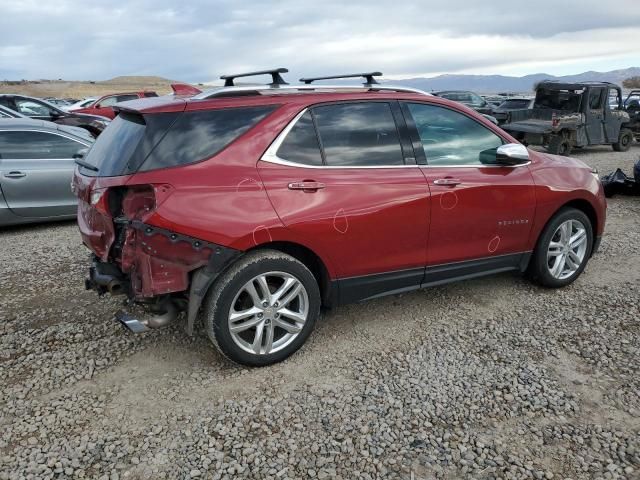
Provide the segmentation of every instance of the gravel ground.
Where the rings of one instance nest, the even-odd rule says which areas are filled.
[[[244,369],[222,359],[202,333],[190,340],[178,325],[134,337],[109,319],[120,303],[83,291],[87,254],[72,223],[14,228],[0,232],[0,385],[0,479],[39,478],[143,479],[152,478],[416,478],[535,478],[539,479],[640,478],[640,379],[638,372],[640,337],[640,198],[617,197],[609,201],[608,223],[601,250],[578,281],[564,290],[542,290],[516,275],[500,275],[344,307],[326,312],[306,346],[289,360],[265,369]],[[630,172],[640,146],[622,155],[604,147],[580,151],[575,155],[605,173],[619,166]]]

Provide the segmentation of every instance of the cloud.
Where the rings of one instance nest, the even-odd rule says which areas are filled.
[[[576,71],[589,69],[591,64],[614,65],[619,61],[640,60],[636,41],[640,36],[640,5],[637,0],[619,0],[614,8],[604,8],[601,1],[562,2],[542,0],[536,2],[455,0],[417,2],[327,1],[311,3],[289,0],[262,2],[251,0],[240,2],[227,0],[178,2],[166,0],[115,0],[97,4],[83,1],[61,0],[50,2],[27,0],[3,0],[1,20],[0,78],[56,78],[100,80],[119,75],[158,75],[188,81],[210,81],[225,73],[276,66],[287,66],[292,71],[293,79],[303,75],[378,69],[391,77],[427,75],[444,72],[521,73],[546,70],[550,72],[571,65]]]

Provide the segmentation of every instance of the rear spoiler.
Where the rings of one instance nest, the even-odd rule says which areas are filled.
[[[175,96],[190,96],[197,95],[203,92],[199,89],[190,85],[181,83],[170,84]]]

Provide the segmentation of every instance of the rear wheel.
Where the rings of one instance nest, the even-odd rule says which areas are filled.
[[[593,243],[593,232],[590,220],[582,211],[572,208],[563,208],[546,225],[540,237],[529,267],[529,273],[533,280],[542,285],[548,287],[556,288],[565,286],[571,283],[582,273],[589,259]]]
[[[278,362],[285,359],[299,349],[310,334],[319,315],[321,301],[318,285],[313,275],[306,266],[294,258],[278,251],[264,250],[247,254],[212,286],[205,305],[205,327],[208,335],[216,347],[229,359],[245,365],[262,366]]]
[[[571,154],[572,148],[571,142],[566,137],[558,135],[551,137],[547,149],[550,153],[558,155],[567,156]]]
[[[623,152],[628,151],[633,141],[633,134],[631,130],[625,128],[620,130],[619,138],[617,143],[612,144],[613,150],[619,152]]]

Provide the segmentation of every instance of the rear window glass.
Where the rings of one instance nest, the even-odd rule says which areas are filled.
[[[309,165],[322,165],[322,158],[319,144],[310,111],[307,111],[297,122],[287,135],[277,152],[277,156],[282,159],[287,161]]]
[[[121,112],[100,135],[84,160],[98,168],[98,172],[83,168],[84,175],[116,176],[134,173],[139,170],[144,171],[193,163],[213,156],[232,141],[250,128],[272,111],[276,106],[255,107],[179,113],[162,113],[144,116],[127,112]]]
[[[274,110],[276,106],[259,106],[253,107],[185,112],[179,115],[174,124],[139,169],[144,171],[193,163],[212,157],[234,140],[252,127]]]

